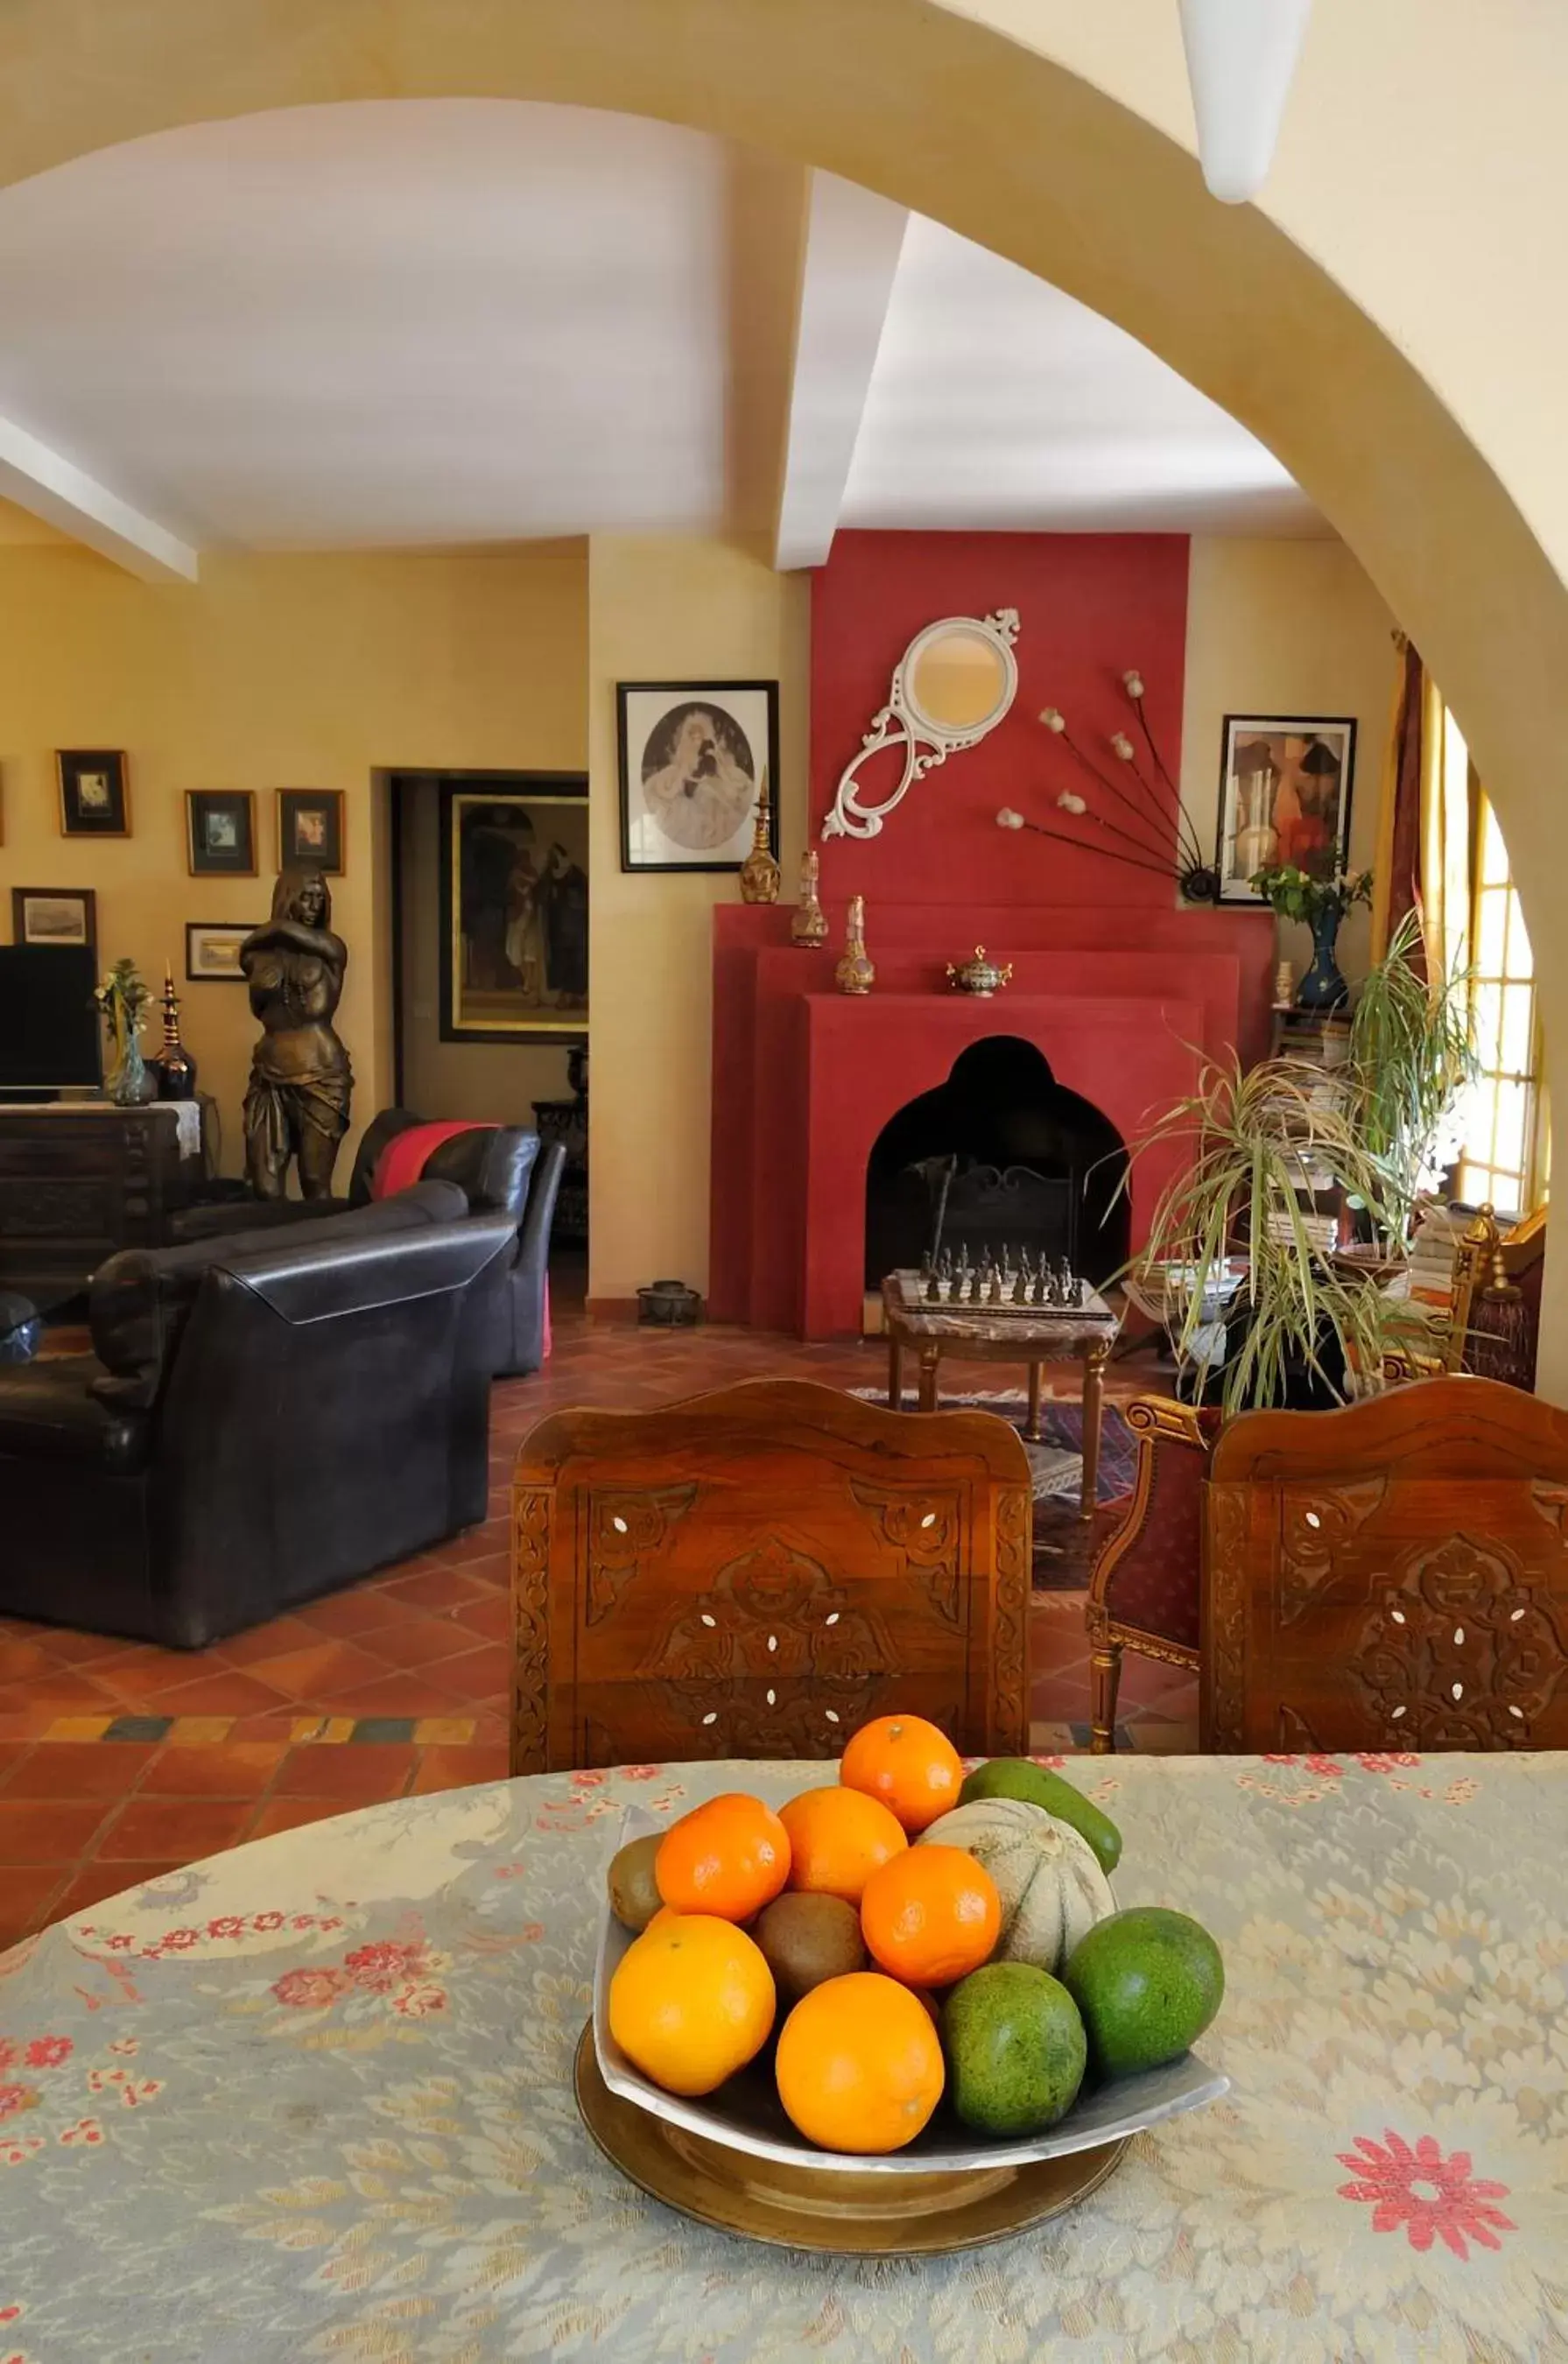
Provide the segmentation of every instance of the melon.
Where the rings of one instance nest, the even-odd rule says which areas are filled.
[[[1011,1797],[979,1799],[947,1812],[922,1833],[916,1845],[932,1844],[962,1848],[986,1869],[997,1889],[1002,1907],[1001,1935],[991,1959],[1023,1963],[1055,1974],[1093,1926],[1117,1911],[1111,1889],[1094,1850],[1079,1833],[1040,1806]]]

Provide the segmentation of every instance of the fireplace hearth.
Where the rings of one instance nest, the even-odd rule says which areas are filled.
[[[998,1034],[968,1045],[954,1063],[946,1082],[899,1109],[877,1135],[867,1164],[864,1279],[872,1289],[892,1270],[915,1266],[941,1242],[954,1252],[966,1245],[973,1260],[1007,1245],[1069,1264],[1098,1286],[1127,1259],[1129,1232],[1125,1144],[1113,1122],[1088,1100],[1057,1082],[1048,1061],[1033,1043]]]

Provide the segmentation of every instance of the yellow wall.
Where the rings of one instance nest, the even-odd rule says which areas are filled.
[[[171,959],[183,997],[184,1035],[221,1107],[228,1166],[237,1165],[239,1105],[254,1029],[240,987],[183,983],[184,921],[258,920],[268,909],[277,855],[272,789],[282,785],[341,788],[347,795],[347,875],[334,883],[334,924],[350,950],[349,978],[339,1022],[356,1070],[355,1131],[390,1097],[385,895],[375,892],[384,852],[384,791],[372,787],[378,768],[581,768],[584,761],[585,548],[581,542],[492,552],[204,556],[199,585],[150,587],[73,546],[0,546],[0,779],[5,801],[0,849],[0,930],[10,931],[10,885],[94,886],[102,960],[130,954],[151,979]],[[96,744],[128,751],[133,832],[128,840],[97,842],[61,836],[53,750]],[[205,787],[255,789],[261,875],[250,879],[191,879],[186,867],[183,791]]]
[[[1228,713],[1287,716],[1355,717],[1358,726],[1350,847],[1351,867],[1370,868],[1374,858],[1383,764],[1396,674],[1392,615],[1351,553],[1340,541],[1195,538],[1191,549],[1181,789],[1203,848],[1211,852],[1217,842],[1223,717]],[[1368,929],[1365,910],[1351,914],[1340,934],[1340,964],[1352,978],[1365,968]],[[1309,931],[1287,922],[1281,925],[1281,953],[1300,969],[1312,958]]]
[[[621,872],[616,681],[781,679],[780,847],[789,893],[804,843],[807,769],[808,578],[776,574],[761,557],[721,542],[595,535],[589,545],[589,762],[592,802],[591,994],[590,1295],[597,1300],[625,1299],[651,1279],[674,1277],[706,1291],[707,1275],[712,907],[739,898],[733,875]]]

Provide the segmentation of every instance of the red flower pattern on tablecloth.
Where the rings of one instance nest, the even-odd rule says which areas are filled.
[[[177,1927],[145,1944],[127,1931],[106,1932],[95,1923],[82,1923],[79,1935],[114,1953],[136,1952],[141,1959],[155,1960],[189,1952],[206,1940],[234,1942],[252,1934],[272,1935],[290,1926],[298,1933],[313,1930],[328,1935],[343,1928],[342,1916],[297,1913],[292,1916],[271,1910],[252,1915],[226,1914],[214,1917],[203,1928]],[[0,2051],[0,2069],[7,2065]]]
[[[18,2049],[15,2043],[5,2039],[0,2039],[0,2078],[4,2077],[16,2064],[18,2055]]]
[[[1413,2148],[1395,2130],[1385,2128],[1383,2145],[1361,2135],[1353,2151],[1337,2155],[1341,2165],[1352,2170],[1357,2180],[1338,2187],[1340,2197],[1373,2205],[1373,2231],[1385,2234],[1404,2228],[1412,2247],[1425,2253],[1438,2237],[1461,2261],[1469,2261],[1469,2242],[1496,2252],[1500,2247],[1497,2233],[1517,2230],[1513,2221],[1491,2203],[1508,2195],[1507,2185],[1473,2177],[1471,2154],[1457,2150],[1444,2157],[1434,2136],[1421,2135]]]
[[[94,2117],[83,2117],[61,2130],[58,2138],[61,2145],[95,2147],[102,2144],[105,2138],[101,2125]]]
[[[306,1966],[284,1972],[272,1984],[271,1991],[275,2001],[293,2009],[323,2009],[357,1992],[389,1998],[393,2008],[405,2017],[421,2017],[446,2011],[447,1991],[432,1979],[429,1946],[422,1937],[408,1941],[386,1940],[369,1942],[348,1952],[341,1965]]]
[[[59,2066],[70,2057],[74,2049],[73,2040],[57,2034],[48,2034],[29,2042],[25,2050],[24,2058],[27,2066],[35,2069],[49,2069]]]
[[[0,2122],[11,2118],[37,2105],[39,2096],[36,2089],[16,2082],[0,2085]]]

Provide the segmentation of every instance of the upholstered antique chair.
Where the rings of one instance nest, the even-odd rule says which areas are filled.
[[[966,1753],[1019,1753],[1027,1745],[1031,1479],[1024,1446],[1010,1425],[984,1412],[900,1415],[813,1382],[757,1380],[653,1411],[561,1411],[535,1427],[519,1452],[514,1484],[513,1578],[516,1653],[511,1759],[513,1774],[691,1756],[833,1757],[865,1718],[898,1708],[929,1717]]]
[[[1200,1571],[1203,1483],[1219,1414],[1161,1398],[1143,1398],[1122,1406],[1123,1416],[1135,1434],[1138,1456],[1133,1490],[1120,1519],[1102,1543],[1091,1569],[1085,1619],[1091,1651],[1091,1750],[1097,1755],[1113,1751],[1122,1655],[1125,1648],[1196,1672],[1199,1661]]]
[[[1418,1381],[1338,1411],[1248,1413],[1227,1423],[1214,1446],[1205,1488],[1202,1720],[1205,1748],[1250,1751],[1563,1748],[1568,1739],[1568,1415],[1513,1388],[1478,1377],[1449,1377]]]

